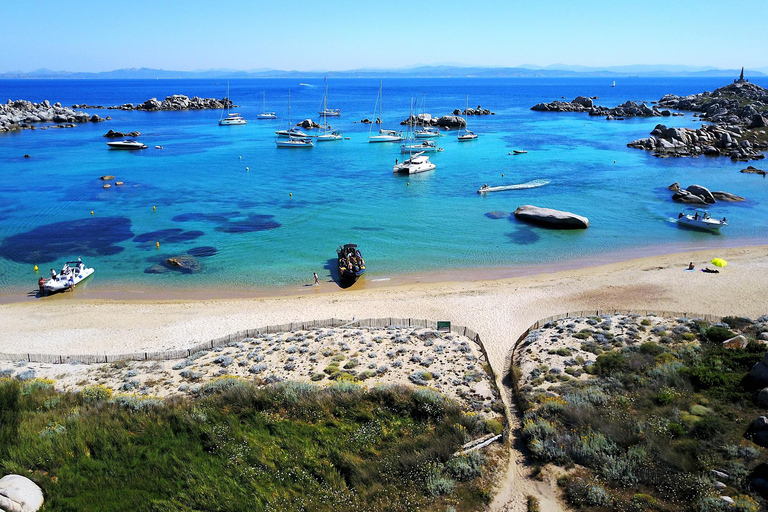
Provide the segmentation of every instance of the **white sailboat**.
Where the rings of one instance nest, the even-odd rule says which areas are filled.
[[[285,130],[279,130],[275,132],[277,136],[276,145],[279,148],[310,148],[315,146],[311,138],[297,127],[291,127],[290,88],[288,94],[288,124],[289,128]]]
[[[478,135],[468,129],[468,122],[465,118],[464,132],[463,133],[460,127],[457,138],[459,142],[464,142],[474,140],[478,138]],[[467,97],[465,112],[468,110],[468,94]],[[465,114],[466,118],[470,117]]]
[[[340,109],[336,109],[328,108],[327,104],[328,86],[327,81],[327,77],[324,78],[325,84],[325,95],[323,108],[318,114],[322,116],[329,117],[336,117],[340,116]]]
[[[439,137],[441,136],[438,128],[423,123],[419,128],[414,128],[414,137],[422,139]],[[422,113],[426,115],[425,102],[425,96],[422,102]]]
[[[414,148],[420,144],[415,142],[413,135],[413,125],[409,124],[409,135],[405,142],[401,147],[401,153],[409,153],[409,158],[399,164],[397,161],[393,167],[393,173],[401,173],[414,174],[434,170],[437,166],[429,161],[429,157],[424,154],[425,150],[414,152]],[[422,141],[425,145],[430,143],[434,146],[434,141]],[[413,101],[411,101],[411,116],[413,111]],[[435,144],[434,148],[437,149]]]
[[[277,119],[275,112],[270,112],[266,110],[265,105],[265,91],[263,91],[263,99],[261,113],[258,114],[257,119]]]
[[[229,83],[228,81],[227,96],[227,114],[224,118],[224,109],[222,109],[222,115],[219,122],[219,126],[232,125],[242,125],[246,124],[246,120],[238,113],[230,113],[229,105],[231,104],[230,98],[229,87]]]
[[[406,153],[411,154],[421,152],[437,152],[439,149],[435,141],[429,140],[417,141],[415,137],[415,126],[412,124],[408,124],[408,134],[404,142],[400,147],[400,152],[404,154]],[[411,101],[411,113],[408,119],[413,119],[413,98]]]
[[[383,79],[380,83],[380,87],[377,100],[377,104],[379,111],[379,131],[377,135],[373,135],[372,132],[373,125],[376,121],[376,107],[374,110],[374,123],[372,123],[369,133],[369,143],[392,142],[398,142],[404,140],[401,132],[393,130],[387,130],[380,128],[383,123],[382,102]]]
[[[328,89],[327,80],[326,81],[326,88],[323,101],[323,108],[319,115],[321,115],[322,133],[316,137],[318,142],[325,141],[332,141],[341,140],[343,136],[342,132],[337,130],[329,131],[329,128],[327,118],[329,115],[334,116],[340,115],[338,113],[328,113],[330,112],[334,112],[335,109],[328,109],[327,104]],[[336,108],[335,111],[339,112]]]

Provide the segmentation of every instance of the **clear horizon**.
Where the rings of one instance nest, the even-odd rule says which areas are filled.
[[[56,71],[99,72],[128,68],[149,68],[179,71],[193,71],[217,69],[258,70],[340,71],[366,68],[393,69],[448,63],[452,65],[480,67],[567,66],[609,67],[631,65],[711,67],[723,69],[768,68],[768,57],[753,38],[763,30],[761,12],[768,13],[764,1],[744,0],[738,9],[723,9],[720,1],[683,1],[664,5],[663,18],[631,14],[623,3],[607,0],[565,1],[553,6],[539,3],[473,4],[470,12],[462,1],[423,5],[394,0],[382,5],[341,0],[328,3],[295,2],[283,4],[261,1],[232,0],[216,6],[197,0],[182,3],[135,0],[127,13],[126,5],[85,0],[76,3],[53,0],[42,0],[32,3],[5,3],[5,20],[36,20],[39,24],[53,23],[57,16],[66,14],[69,27],[49,37],[42,32],[22,40],[12,31],[5,31],[5,47],[19,50],[5,52],[0,61],[0,71],[25,73],[43,68]]]

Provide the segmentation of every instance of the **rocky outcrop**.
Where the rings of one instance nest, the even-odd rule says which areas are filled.
[[[401,125],[418,126],[430,126],[437,122],[437,118],[428,113],[422,113],[417,115],[411,115],[400,123]]]
[[[44,497],[41,489],[30,479],[20,475],[13,475],[7,475],[0,479],[0,511],[9,512],[34,512],[41,508],[44,501]]]
[[[613,119],[631,117],[659,117],[665,115],[655,107],[651,108],[644,103],[639,104],[635,102],[629,101],[612,108],[594,105],[593,99],[583,96],[579,96],[570,102],[560,101],[556,101],[549,103],[540,103],[533,106],[531,110],[537,111],[558,112],[585,112],[592,116],[602,116]]]
[[[170,271],[175,271],[187,274],[199,273],[202,269],[202,263],[196,258],[188,254],[184,254],[167,259],[159,264],[145,269],[145,273],[153,274],[164,273]]]
[[[488,109],[484,109],[479,104],[475,109],[471,108],[467,108],[463,110],[459,109],[455,109],[453,112],[453,115],[464,115],[468,116],[479,115],[496,115]]]
[[[662,107],[698,112],[700,119],[722,125],[741,125],[747,127],[755,123],[755,127],[766,126],[765,118],[768,114],[768,90],[755,84],[745,81],[737,81],[724,87],[719,88],[712,92],[706,92],[687,96],[665,95],[659,100],[658,105]]]
[[[752,166],[748,166],[747,168],[741,170],[740,172],[743,173],[750,173],[762,175],[764,178],[766,175],[766,171],[759,169],[756,168]]]
[[[9,101],[4,104],[0,104],[0,132],[14,131],[24,129],[34,129],[35,123],[56,123],[60,127],[67,127],[74,126],[74,123],[100,122],[105,120],[98,116],[64,107],[59,103],[52,104],[47,100],[40,103],[34,103],[24,100]]]
[[[313,129],[320,128],[320,125],[312,120],[313,119],[306,119],[296,125],[301,127],[305,129]]]
[[[712,192],[705,187],[699,185],[693,184],[689,186],[684,190],[680,188],[679,183],[675,182],[667,188],[674,192],[672,199],[678,202],[697,205],[707,205],[716,203],[717,200],[724,201],[731,201],[735,202],[744,201],[744,198],[728,192],[718,191]]]
[[[167,97],[161,102],[155,98],[151,98],[140,104],[126,103],[126,104],[107,107],[109,109],[150,111],[171,110],[191,110],[214,109],[232,108],[236,106],[227,98],[220,100],[213,98],[202,98],[196,97],[190,98],[185,95],[173,95]]]
[[[764,155],[759,151],[768,149],[768,143],[754,140],[753,134],[747,134],[740,126],[723,126],[707,125],[697,129],[668,127],[659,123],[650,133],[650,137],[635,140],[627,144],[628,147],[653,151],[655,156],[664,157],[674,156],[678,157],[703,155],[708,156],[729,156],[736,161],[745,161],[763,159]]]
[[[585,217],[570,212],[562,211],[530,205],[521,205],[513,213],[516,218],[523,221],[558,229],[586,229],[589,225],[589,220]]]
[[[749,378],[758,386],[761,387],[768,386],[768,353],[766,353],[762,359],[752,367],[749,374]]]
[[[461,128],[466,126],[466,121],[464,118],[454,115],[447,115],[439,118],[433,125],[445,128]]]
[[[135,131],[124,133],[125,132],[115,131],[111,129],[102,137],[111,138],[118,138],[133,137],[137,137],[141,134],[139,131]]]

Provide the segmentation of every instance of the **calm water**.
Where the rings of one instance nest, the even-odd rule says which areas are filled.
[[[469,127],[481,135],[477,141],[458,144],[453,131],[438,140],[444,151],[431,157],[437,170],[409,177],[392,175],[393,160],[402,158],[397,144],[368,144],[368,126],[355,121],[373,116],[379,81],[336,78],[330,82],[329,106],[342,110],[342,117],[329,120],[351,140],[321,143],[308,150],[276,149],[273,134],[282,121],[256,120],[266,90],[266,108],[286,117],[289,87],[294,121],[317,117],[324,90],[322,80],[266,79],[232,80],[230,95],[249,124],[245,126],[217,126],[221,111],[137,112],[88,110],[113,119],[104,123],[0,135],[0,294],[21,294],[35,284],[34,264],[44,272],[78,256],[98,270],[88,287],[109,288],[125,282],[138,287],[275,287],[308,282],[313,271],[328,278],[339,243],[358,242],[368,263],[368,280],[422,271],[541,264],[650,247],[718,247],[768,239],[768,185],[761,177],[737,172],[746,165],[721,158],[661,159],[625,146],[628,141],[646,136],[655,125],[697,126],[690,116],[608,122],[582,114],[547,114],[528,110],[535,103],[580,95],[599,96],[598,104],[613,106],[626,100],[653,101],[666,93],[691,94],[725,85],[726,79],[623,78],[611,89],[609,79],[393,79],[384,81],[383,127],[396,128],[409,115],[411,96],[435,116],[469,105],[490,108],[496,116],[469,117]],[[112,105],[175,94],[223,98],[228,84],[224,80],[0,81],[0,98]],[[731,224],[721,235],[679,229],[672,221],[680,210],[665,187],[675,181],[728,191],[748,198],[744,203],[719,203],[711,208],[713,216],[726,216]],[[590,218],[589,230],[559,231],[536,228],[490,212],[510,212],[523,203],[572,211]],[[107,130],[138,131],[149,149],[137,152],[109,151],[102,136]],[[151,274],[144,271],[171,256],[197,254],[201,272]],[[477,195],[478,186],[520,183],[545,178],[551,182],[542,188]],[[103,190],[101,175],[113,175],[126,185]],[[514,148],[528,150],[526,155],[509,155]]]

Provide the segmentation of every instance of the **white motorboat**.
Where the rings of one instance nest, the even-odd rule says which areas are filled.
[[[537,179],[525,183],[499,186],[489,186],[485,184],[477,190],[477,194],[481,194],[493,192],[511,190],[527,189],[540,187],[548,184],[551,180],[541,179]]]
[[[226,100],[227,102],[227,113],[225,118],[224,113],[224,109],[222,109],[222,115],[219,122],[219,126],[232,125],[243,125],[247,124],[246,120],[238,113],[230,113],[229,105],[231,104],[229,90],[229,83],[228,81],[227,96]]]
[[[438,128],[424,126],[424,127],[414,130],[414,138],[431,138],[440,137],[441,135]]]
[[[318,112],[320,116],[327,117],[337,117],[341,115],[340,113],[340,109],[336,109],[326,108]]]
[[[78,258],[78,261],[72,261],[66,262],[60,273],[56,274],[52,270],[52,275],[50,279],[46,279],[42,276],[38,283],[41,294],[53,293],[72,289],[84,280],[94,273],[94,269],[86,267]]]
[[[705,230],[718,230],[722,227],[728,225],[725,216],[721,219],[716,219],[711,217],[708,211],[699,209],[696,209],[693,214],[682,212],[679,215],[677,221],[678,225]]]
[[[400,146],[400,152],[403,153],[426,152],[436,152],[440,149],[435,142],[431,140],[419,142],[416,142],[411,139],[407,139],[405,143]]]
[[[402,133],[398,131],[382,129],[381,126],[383,124],[382,103],[383,95],[382,97],[383,81],[381,81],[376,105],[374,111],[374,119],[376,119],[376,107],[378,107],[379,113],[379,124],[380,128],[377,135],[372,135],[373,122],[372,124],[368,139],[370,143],[393,142],[398,142],[403,140]]]
[[[291,137],[287,139],[278,139],[275,141],[278,148],[310,148],[315,146],[311,138],[305,138]]]
[[[435,164],[429,161],[429,157],[423,154],[423,152],[415,153],[408,159],[400,163],[396,163],[393,167],[393,173],[414,174],[433,170],[437,167]]]
[[[128,150],[133,150],[146,149],[147,145],[132,139],[127,139],[120,141],[115,141],[106,143],[111,149]]]
[[[277,119],[276,113],[267,111],[265,105],[265,91],[263,91],[263,97],[261,113],[257,114],[257,119]]]
[[[468,122],[465,118],[464,131],[460,128],[456,139],[460,142],[464,142],[474,140],[478,138],[477,134],[468,129]],[[465,112],[469,111],[468,110],[468,94],[467,97]]]
[[[299,138],[306,138],[310,136],[297,127],[293,127],[285,130],[279,130],[275,131],[276,135],[281,138],[292,138],[290,137]]]

